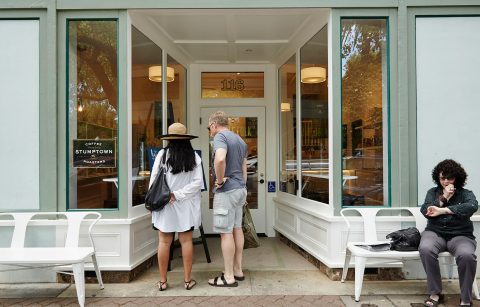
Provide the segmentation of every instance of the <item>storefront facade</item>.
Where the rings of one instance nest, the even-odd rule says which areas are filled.
[[[461,162],[469,173],[468,188],[479,194],[480,166],[475,153],[479,146],[473,141],[480,131],[475,123],[480,95],[476,89],[480,60],[475,51],[479,48],[480,6],[479,1],[265,1],[228,3],[205,1],[162,2],[150,1],[24,1],[0,2],[0,38],[4,47],[0,54],[0,93],[1,143],[6,144],[0,166],[7,171],[1,177],[0,211],[32,211],[98,210],[104,216],[94,233],[100,264],[104,271],[131,272],[156,255],[156,237],[143,204],[154,152],[163,145],[157,138],[174,120],[186,124],[190,133],[200,135],[192,144],[201,152],[208,184],[210,139],[207,134],[208,115],[219,108],[231,115],[231,129],[240,134],[249,145],[249,198],[258,232],[271,236],[282,235],[330,268],[342,268],[346,230],[338,211],[347,206],[418,206],[432,183],[429,177],[432,167],[441,159],[452,158]],[[211,195],[204,191],[202,209],[205,232],[211,233]],[[0,275],[0,280],[54,280],[54,275],[43,273],[39,275]],[[400,228],[401,222],[385,218],[384,233]],[[423,277],[413,265],[403,268],[408,278]],[[40,234],[30,240],[49,241]],[[361,237],[360,225],[355,235]]]

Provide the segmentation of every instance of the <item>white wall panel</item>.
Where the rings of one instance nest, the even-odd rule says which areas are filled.
[[[480,17],[429,17],[416,19],[417,112],[418,191],[418,202],[422,203],[429,188],[434,186],[431,177],[431,172],[434,166],[440,161],[447,158],[451,158],[461,163],[469,174],[467,188],[472,190],[480,197],[480,144],[479,140],[480,132],[479,118],[480,114],[480,92],[479,88],[480,56]]]
[[[13,210],[30,210],[39,209],[40,205],[39,200],[39,20],[0,20],[0,145],[0,211]]]

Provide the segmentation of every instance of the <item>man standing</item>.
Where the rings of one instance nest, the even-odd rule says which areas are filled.
[[[245,279],[242,267],[242,258],[244,242],[244,238],[242,228],[242,219],[243,207],[245,203],[247,194],[246,186],[247,174],[247,146],[241,137],[228,129],[228,116],[222,111],[217,111],[210,116],[208,124],[208,128],[212,137],[214,137],[213,146],[213,176],[215,181],[213,207],[213,232],[220,233],[221,239],[221,247],[224,260],[224,273],[220,276],[208,281],[209,285],[220,287],[234,287],[238,286],[238,282]]]

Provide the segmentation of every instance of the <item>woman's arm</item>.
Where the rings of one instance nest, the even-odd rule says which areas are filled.
[[[454,214],[464,219],[469,218],[478,210],[478,202],[473,192],[468,190],[463,190],[464,195],[464,199],[462,203],[458,204],[449,205],[448,207],[451,211]]]
[[[191,198],[201,191],[203,184],[203,177],[200,157],[195,153],[196,159],[196,166],[193,171],[193,180],[181,189],[172,192],[174,195],[176,200],[180,200],[179,201]]]
[[[434,218],[432,216],[428,215],[427,216],[428,210],[428,208],[432,206],[436,206],[439,207],[439,204],[437,199],[436,198],[436,192],[435,194],[436,189],[434,188],[433,188],[428,191],[423,204],[420,210],[424,216],[428,219]]]

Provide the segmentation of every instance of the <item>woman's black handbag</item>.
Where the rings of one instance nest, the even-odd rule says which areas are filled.
[[[170,199],[171,192],[166,180],[166,176],[165,159],[166,153],[164,152],[161,163],[159,172],[152,185],[147,192],[145,199],[145,208],[150,211],[160,211],[169,203]]]
[[[386,238],[391,240],[390,249],[398,251],[417,251],[419,246],[421,237],[420,233],[416,227],[410,227],[410,228],[398,230],[387,235]]]

